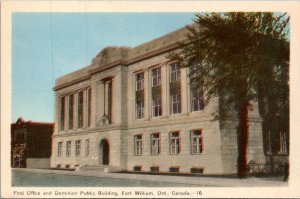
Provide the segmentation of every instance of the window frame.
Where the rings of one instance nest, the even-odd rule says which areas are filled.
[[[68,117],[69,115],[68,121],[69,119],[68,125],[68,129],[70,130],[74,129],[74,105],[75,105],[74,101],[75,103],[74,96],[75,98],[74,93],[71,94],[69,94],[68,99],[69,100],[68,103],[69,107],[68,108]],[[71,102],[72,100],[72,104]]]
[[[90,86],[89,88],[87,88],[86,96],[87,98],[87,126],[89,127],[91,126],[92,112],[92,90]]]
[[[161,68],[160,67],[152,69],[151,74],[152,72],[152,87],[160,86],[161,84]]]
[[[203,154],[204,149],[203,130],[204,129],[194,129],[190,131],[190,136],[191,150],[191,154],[196,155]],[[198,134],[200,131],[200,135],[195,135],[196,131]],[[196,146],[196,150],[193,149],[195,149],[194,146]]]
[[[170,96],[171,100],[169,101],[171,101],[170,106],[171,104],[171,110],[170,110],[172,115],[180,114],[182,112],[181,99],[181,93],[179,92],[177,92],[171,95]],[[176,107],[176,112],[174,112],[174,108]],[[176,100],[175,102],[174,100],[174,96]]]
[[[78,129],[83,128],[84,124],[84,90],[82,90],[78,92],[78,97],[77,95],[78,100],[77,115],[77,127],[80,128]],[[82,103],[79,102],[81,102],[80,98],[81,100],[81,95],[82,97]]]
[[[81,140],[76,140],[75,143],[75,156],[78,157],[81,155]]]
[[[279,140],[279,147],[278,154],[286,154],[288,153],[287,142],[287,135],[286,131],[281,130],[278,132]]]
[[[191,110],[192,112],[203,111],[204,109],[204,93],[203,88],[199,88],[195,89],[191,89]],[[197,105],[197,109],[195,109],[195,101]],[[195,92],[197,92],[196,97],[195,94],[194,96]]]
[[[181,71],[180,67],[179,62],[174,62],[170,64],[170,82],[180,81],[181,79]]]
[[[66,157],[70,157],[71,155],[71,141],[67,141],[66,144]]]
[[[85,139],[85,157],[88,157],[90,152],[89,145],[90,147],[89,139]]]
[[[140,73],[135,74],[136,91],[144,90],[144,72],[140,72]]]
[[[159,155],[161,152],[161,140],[160,133],[153,133],[149,136],[151,136],[150,138],[151,154],[152,155]],[[158,137],[154,137],[156,136],[158,135]],[[156,144],[153,144],[154,143]],[[157,150],[154,150],[155,149]]]
[[[176,155],[180,154],[181,150],[181,144],[180,135],[180,131],[173,131],[169,133],[169,145],[170,149],[169,147],[170,153],[172,155]],[[178,136],[174,136],[175,132]],[[172,142],[174,139],[174,143]],[[173,150],[174,147],[174,152]]]
[[[143,119],[145,115],[144,112],[144,101],[142,100],[138,101],[136,103],[136,118],[139,119]]]
[[[63,145],[62,147],[63,143],[62,141],[60,142],[58,142],[57,147],[57,157],[62,157],[62,149]]]
[[[162,100],[160,94],[158,97],[157,95],[155,99],[152,99],[152,117],[158,117],[162,116]],[[158,114],[156,116],[156,110]]]
[[[60,131],[64,131],[65,129],[65,118],[66,120],[65,114],[66,110],[65,112],[66,104],[66,96],[61,96],[60,99],[60,125],[59,129]]]
[[[139,156],[143,154],[143,135],[139,134],[140,135],[135,135],[134,138],[134,155]]]

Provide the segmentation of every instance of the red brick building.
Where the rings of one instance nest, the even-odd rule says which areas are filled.
[[[30,120],[26,122],[21,116],[16,122],[11,124],[11,166],[14,167],[44,168],[49,168],[49,162],[51,154],[51,138],[53,131],[54,123],[33,122]]]

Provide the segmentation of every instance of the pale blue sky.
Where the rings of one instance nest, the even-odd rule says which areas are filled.
[[[184,26],[184,25],[192,23],[193,13],[51,13],[14,13],[12,19],[13,19],[12,40],[12,122],[15,122],[20,115],[26,120],[50,122],[54,122],[54,93],[52,90],[56,78],[88,65],[89,65],[93,57],[102,49],[107,46],[135,46],[161,36]]]

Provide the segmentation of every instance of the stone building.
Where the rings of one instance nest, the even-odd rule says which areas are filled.
[[[236,173],[237,167],[237,117],[229,116],[221,119],[217,118],[219,107],[218,98],[204,106],[205,95],[202,88],[192,84],[186,68],[181,68],[177,62],[168,63],[166,58],[167,54],[178,47],[177,42],[185,38],[187,29],[183,28],[133,48],[127,47],[108,47],[102,50],[92,61],[90,65],[57,79],[54,89],[56,102],[55,124],[52,147],[51,167],[70,168],[77,166],[90,169],[104,168],[109,171],[118,171],[122,170],[133,171],[219,174]],[[248,160],[265,163],[263,148],[261,119],[255,106],[250,115],[250,130],[248,150]]]
[[[53,123],[45,123],[41,122],[25,121],[21,116],[16,122],[11,124],[11,166],[14,167],[40,168],[50,168],[51,145],[51,141],[52,141],[51,137],[53,133],[54,125]]]

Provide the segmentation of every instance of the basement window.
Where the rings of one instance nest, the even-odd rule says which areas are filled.
[[[170,167],[169,170],[169,172],[176,173],[180,172],[179,171],[179,167]]]
[[[139,173],[142,169],[142,167],[140,166],[134,166],[133,171],[139,171]]]
[[[150,167],[150,171],[154,173],[158,173],[159,171],[159,167]]]
[[[203,170],[205,169],[201,168],[191,168],[191,173],[195,173],[198,174],[196,173],[200,174],[198,173],[203,174]]]

